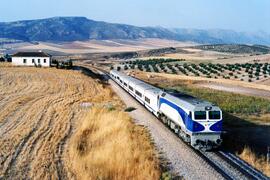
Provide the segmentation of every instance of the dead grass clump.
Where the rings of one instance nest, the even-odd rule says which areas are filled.
[[[266,158],[261,156],[259,158],[249,147],[245,147],[242,152],[242,153],[239,154],[240,159],[241,158],[257,169],[263,172],[265,175],[270,176],[270,164],[267,164],[267,162]]]
[[[80,128],[75,133],[72,139],[69,155],[71,159],[71,167],[79,179],[159,179],[160,175],[158,160],[155,155],[155,151],[149,139],[149,136],[146,132],[143,127],[135,126],[126,113],[115,110],[116,111],[110,111],[107,109],[94,107],[85,118]]]
[[[8,62],[0,62],[0,67],[13,67],[12,63]]]

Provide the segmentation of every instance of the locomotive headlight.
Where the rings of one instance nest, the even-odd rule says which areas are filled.
[[[212,107],[211,106],[207,106],[206,105],[205,110],[207,110],[207,111],[212,109]]]

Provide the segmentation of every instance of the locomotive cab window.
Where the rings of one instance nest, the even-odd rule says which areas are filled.
[[[206,120],[206,111],[195,111],[194,114],[194,119],[197,120]]]
[[[209,111],[209,119],[216,119],[214,120],[219,119],[221,118],[221,114],[220,111]]]

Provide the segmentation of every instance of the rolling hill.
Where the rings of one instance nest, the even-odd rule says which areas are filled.
[[[184,29],[168,29],[160,27],[140,27],[123,24],[117,24],[91,20],[84,17],[54,17],[52,18],[35,20],[31,20],[11,22],[0,22],[0,39],[12,39],[24,41],[49,41],[53,42],[74,41],[82,41],[96,39],[96,40],[117,39],[128,39],[151,38],[155,38],[168,39],[182,41],[190,41],[207,44],[228,43],[257,44],[270,45],[270,35],[265,33],[244,33],[227,30],[218,30],[220,29],[210,30]]]
[[[204,50],[209,50],[213,51],[229,53],[240,54],[246,53],[247,54],[266,54],[270,53],[270,47],[261,45],[253,45],[235,44],[217,44],[215,45],[201,45],[192,47],[192,48]]]

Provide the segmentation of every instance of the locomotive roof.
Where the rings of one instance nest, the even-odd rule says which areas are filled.
[[[139,80],[137,81],[141,83],[137,85],[144,89],[157,89],[157,88],[153,86],[142,81]],[[136,78],[135,80],[137,80]]]
[[[213,106],[215,105],[209,102],[195,97],[184,93],[174,92],[169,92],[167,93],[179,99],[180,100],[184,101],[191,104],[195,106]]]
[[[184,93],[181,93],[173,91],[166,91],[165,93],[177,99],[178,103],[180,103],[190,109],[191,108],[199,107],[212,106],[217,106],[209,102],[192,96]],[[136,84],[142,88],[146,90],[153,91],[151,92],[158,93],[162,91],[162,90],[143,81],[127,75],[123,73],[116,71],[114,71],[112,72],[122,77],[119,78],[123,78],[127,79],[133,83]]]

